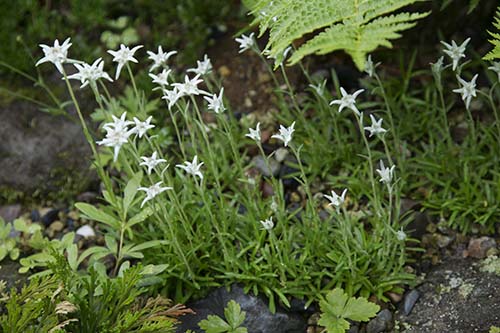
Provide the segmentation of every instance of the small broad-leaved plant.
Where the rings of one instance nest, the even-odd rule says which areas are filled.
[[[0,262],[8,256],[12,260],[16,260],[19,256],[19,250],[17,247],[17,243],[16,239],[11,237],[10,234],[12,229],[12,225],[10,223],[6,223],[1,217],[0,220]]]
[[[242,311],[240,305],[232,299],[227,305],[227,306],[224,310],[225,320],[220,317],[216,315],[209,315],[207,319],[203,320],[199,323],[199,327],[207,333],[246,333],[248,332],[247,328],[241,327],[240,326],[245,319],[246,313]]]
[[[350,324],[347,319],[355,321],[366,321],[375,316],[380,309],[379,305],[369,302],[366,298],[360,297],[349,297],[341,288],[336,288],[328,293],[325,300],[320,301],[320,306],[322,313],[318,324],[326,328],[323,332],[332,333],[343,333],[350,328]]]

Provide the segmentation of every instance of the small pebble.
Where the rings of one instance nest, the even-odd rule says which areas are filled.
[[[94,237],[96,236],[94,229],[90,226],[89,225],[85,225],[81,227],[76,231],[76,234],[85,238]]]
[[[226,77],[230,75],[231,74],[231,70],[226,66],[224,65],[218,68],[218,72],[222,77]]]
[[[484,236],[479,238],[474,238],[469,241],[468,247],[464,254],[465,256],[469,256],[474,258],[481,259],[485,258],[489,250],[496,247],[496,242],[494,238]]]
[[[453,239],[453,237],[448,236],[439,234],[438,236],[437,234],[437,244],[439,248],[445,248],[452,243]]]
[[[10,205],[2,206],[0,208],[0,217],[4,219],[7,222],[11,222],[15,219],[19,217],[21,214],[21,205],[17,204],[12,204],[14,205]]]
[[[50,209],[41,217],[41,221],[44,226],[47,227],[58,218],[59,210],[60,209]]]
[[[54,221],[54,222],[50,224],[49,228],[54,231],[57,232],[61,232],[64,228],[64,223],[60,221]]]
[[[413,308],[417,301],[420,297],[420,293],[418,290],[414,289],[407,293],[404,299],[403,308],[403,314],[407,316],[410,314]]]

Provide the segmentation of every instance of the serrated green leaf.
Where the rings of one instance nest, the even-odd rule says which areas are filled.
[[[245,320],[246,314],[243,310],[242,312],[240,306],[236,301],[232,300],[227,304],[227,306],[224,310],[224,314],[227,321],[233,330],[234,330],[240,326],[243,322]]]
[[[220,333],[229,332],[231,328],[229,324],[224,321],[223,319],[218,316],[214,315],[209,315],[206,319],[199,322],[198,326],[202,329],[207,333]]]
[[[346,305],[344,310],[343,317],[350,319],[354,321],[367,321],[371,318],[375,316],[380,309],[380,306],[374,303],[370,302],[365,298],[360,297],[358,298],[350,298]]]
[[[317,323],[321,326],[325,327],[327,333],[345,333],[350,327],[350,326],[349,322],[344,319],[340,318],[330,318],[332,317],[326,315],[322,315]]]

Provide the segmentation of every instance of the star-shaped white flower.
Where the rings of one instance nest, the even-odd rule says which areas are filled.
[[[171,85],[178,89],[178,90],[180,94],[188,96],[193,95],[198,95],[201,93],[206,93],[198,88],[198,84],[202,82],[203,82],[203,80],[198,78],[201,76],[198,73],[193,79],[189,79],[188,75],[185,75],[185,79],[184,83],[174,83]]]
[[[41,58],[36,64],[36,66],[46,62],[50,62],[54,64],[60,73],[63,73],[63,68],[62,64],[68,61],[67,55],[68,51],[72,44],[70,41],[70,38],[67,38],[60,46],[58,39],[55,40],[53,46],[49,46],[44,44],[39,45],[42,49],[44,53],[44,57]]]
[[[249,133],[244,136],[251,138],[250,139],[257,141],[255,142],[260,142],[261,140],[260,122],[258,122],[255,129],[249,128]]]
[[[370,117],[372,124],[373,125],[366,127],[363,128],[371,133],[370,134],[369,136],[372,137],[375,133],[376,135],[380,134],[383,134],[388,131],[382,127],[382,123],[383,119],[381,117],[377,122],[377,120],[374,116],[370,114]]]
[[[103,129],[107,130],[110,129],[121,130],[123,129],[128,130],[128,126],[134,123],[134,122],[126,120],[127,112],[123,112],[119,119],[117,116],[112,115],[113,122],[107,123],[103,125]]]
[[[470,103],[473,97],[476,97],[476,80],[478,76],[478,74],[476,74],[472,79],[472,80],[468,82],[457,76],[457,80],[459,81],[462,86],[462,87],[458,89],[454,89],[453,92],[462,94],[461,95],[462,99],[465,103],[466,104],[466,108],[469,109]]]
[[[149,55],[148,59],[152,60],[153,64],[151,68],[150,67],[150,72],[153,71],[158,68],[165,66],[170,57],[178,53],[176,52],[178,51],[172,51],[165,53],[164,52],[161,46],[159,46],[158,49],[158,53],[155,53],[151,51],[147,51],[148,56]]]
[[[166,161],[165,159],[161,159],[157,158],[157,151],[153,152],[152,156],[148,157],[144,156],[140,158],[144,161],[140,163],[141,166],[145,166],[148,168],[147,172],[149,176],[155,167],[161,163],[165,163]]]
[[[333,189],[331,192],[331,196],[329,195],[324,195],[324,197],[330,201],[329,206],[334,206],[338,209],[337,210],[342,206],[345,201],[346,193],[347,193],[347,189],[344,189],[341,195],[339,196]]]
[[[175,166],[184,170],[184,171],[193,176],[198,176],[202,181],[203,179],[203,175],[200,170],[201,166],[205,163],[202,162],[198,164],[198,159],[197,155],[195,155],[192,162],[186,161],[184,163],[185,165],[178,164]]]
[[[168,86],[169,84],[168,79],[171,72],[171,70],[169,69],[163,69],[162,72],[157,75],[153,74],[154,73],[149,73],[149,75],[153,80],[152,82],[157,84],[161,86],[161,87]]]
[[[223,96],[224,88],[221,88],[219,95],[215,94],[212,97],[206,96],[204,98],[208,103],[208,109],[213,111],[218,114],[224,112],[226,109],[223,103]]]
[[[493,71],[497,74],[499,83],[500,81],[500,61],[496,61],[498,62],[494,62],[493,61],[492,66],[491,66],[487,68]]]
[[[142,208],[146,202],[150,201],[158,195],[167,190],[171,190],[174,188],[170,187],[161,187],[162,181],[159,182],[149,187],[140,187],[137,189],[146,192],[146,197],[142,202],[140,207]]]
[[[210,60],[206,54],[205,53],[203,61],[197,61],[197,67],[195,68],[188,69],[187,72],[192,72],[196,74],[202,75],[206,75],[210,73],[212,70],[212,65]]]
[[[453,65],[451,69],[456,70],[458,63],[461,58],[465,58],[465,53],[466,47],[469,42],[472,39],[468,38],[459,46],[457,45],[455,41],[452,41],[451,45],[443,41],[440,42],[446,47],[446,48],[447,49],[442,51],[449,56],[452,60]]]
[[[86,63],[80,64],[76,63],[73,65],[77,68],[78,72],[74,74],[68,76],[68,79],[73,79],[80,80],[81,84],[80,88],[84,88],[89,84],[95,84],[96,81],[100,79],[105,79],[111,82],[114,82],[111,78],[103,69],[104,63],[101,58],[97,58],[92,65]]]
[[[154,128],[156,126],[151,124],[152,116],[149,116],[144,122],[135,117],[133,119],[135,126],[136,127],[132,128],[133,133],[136,133],[139,137],[140,138],[150,129]]]
[[[268,230],[268,231],[273,229],[274,225],[274,221],[273,223],[272,218],[271,216],[270,218],[263,220],[260,221],[261,225],[262,225],[263,229]]]
[[[239,47],[240,48],[239,53],[242,53],[249,49],[253,48],[255,45],[254,33],[252,33],[248,36],[247,36],[243,34],[240,38],[237,38],[234,40],[240,44]]]
[[[275,138],[280,140],[283,141],[285,147],[287,147],[289,143],[292,139],[292,136],[295,130],[294,128],[295,122],[294,122],[287,128],[286,128],[282,125],[280,125],[279,134],[272,135],[272,138]]]
[[[175,87],[171,90],[164,89],[163,92],[164,96],[161,98],[166,100],[168,104],[168,108],[171,109],[177,102],[184,94],[182,92],[181,93],[177,87]]]
[[[104,145],[105,146],[114,148],[114,156],[113,161],[116,162],[119,152],[123,144],[127,143],[128,139],[131,134],[131,131],[129,131],[125,128],[109,128],[105,130],[107,131],[106,136],[103,140],[96,142],[100,145]]]
[[[376,171],[380,176],[380,182],[382,182],[386,184],[390,184],[392,180],[395,167],[395,165],[389,168],[385,167],[385,166],[382,160],[380,160],[380,169],[376,169]]]
[[[143,47],[142,45],[135,46],[135,47],[131,49],[123,44],[121,44],[120,49],[116,51],[110,50],[106,51],[113,56],[113,61],[118,63],[116,71],[115,80],[119,78],[121,70],[126,63],[128,62],[132,62],[136,63],[138,62],[136,58],[134,58],[134,55],[136,51]]]
[[[338,112],[343,112],[341,111],[345,108],[351,109],[354,112],[359,116],[361,114],[358,110],[355,104],[356,102],[356,97],[364,91],[364,89],[361,89],[353,93],[352,95],[347,93],[345,89],[342,87],[339,89],[341,90],[342,98],[337,100],[330,101],[330,105],[336,104],[340,106],[339,107]]]

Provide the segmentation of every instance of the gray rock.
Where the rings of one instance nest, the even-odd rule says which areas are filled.
[[[0,217],[4,219],[5,222],[11,222],[15,219],[19,217],[21,213],[21,205],[17,204],[12,204],[14,205],[9,205],[1,206],[0,209]]]
[[[259,155],[257,155],[252,159],[251,163],[258,169],[261,174],[267,177],[270,177],[271,175],[276,176],[278,175],[280,168],[280,163],[275,160],[274,158],[270,158],[268,159],[269,163],[269,168],[263,156]]]
[[[467,250],[467,255],[474,258],[482,259],[486,257],[489,250],[496,248],[496,242],[494,238],[484,236],[484,237],[470,239]]]
[[[406,295],[404,299],[403,306],[403,314],[407,316],[411,313],[412,310],[420,296],[420,292],[418,290],[414,289],[409,292]]]
[[[385,332],[393,328],[393,321],[392,323],[393,317],[392,312],[387,309],[384,309],[379,312],[376,317],[370,320],[367,325],[366,329],[366,333],[378,333]]]
[[[295,312],[288,312],[278,308],[275,314],[271,313],[268,308],[268,303],[264,299],[250,295],[245,294],[240,286],[232,286],[230,291],[223,287],[217,289],[211,293],[205,298],[186,305],[197,313],[193,315],[187,315],[181,318],[181,323],[176,332],[183,333],[190,329],[197,333],[202,333],[197,324],[202,320],[206,319],[208,315],[217,315],[224,318],[223,309],[231,299],[240,304],[242,310],[246,312],[246,317],[243,326],[247,328],[250,333],[302,333],[306,331],[307,321],[304,317],[303,313]]]

